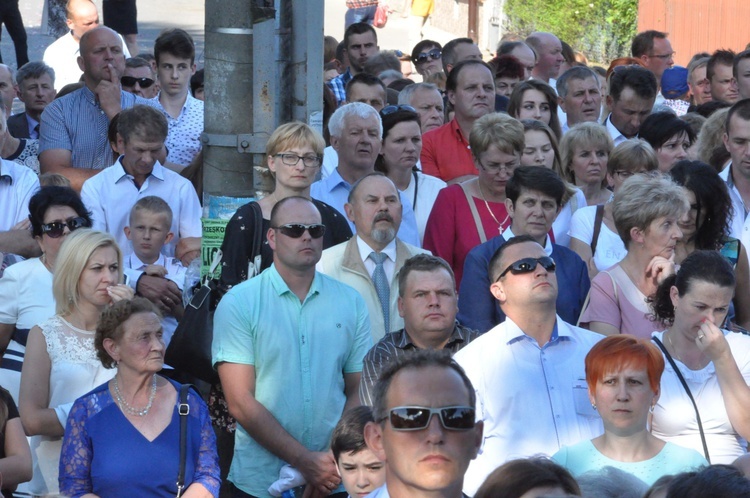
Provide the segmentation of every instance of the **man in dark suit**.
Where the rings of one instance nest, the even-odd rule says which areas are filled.
[[[16,78],[19,99],[25,104],[25,112],[8,117],[7,123],[10,134],[16,138],[30,138],[35,139],[39,138],[39,124],[41,115],[44,109],[54,98],[56,94],[54,87],[54,70],[43,62],[28,62],[17,71]]]

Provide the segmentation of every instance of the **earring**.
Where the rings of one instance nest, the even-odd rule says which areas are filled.
[[[649,412],[653,414],[655,409],[655,404],[654,404],[650,406],[649,411]]]
[[[596,403],[592,403],[591,405],[594,410],[598,409],[597,408],[595,404]]]

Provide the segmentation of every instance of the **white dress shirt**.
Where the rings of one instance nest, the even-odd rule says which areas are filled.
[[[28,219],[29,212],[28,205],[30,199],[39,188],[39,181],[34,171],[11,161],[0,159],[0,231],[7,231],[12,229],[18,222]]]
[[[745,204],[741,195],[734,183],[731,171],[732,164],[731,162],[720,172],[720,176],[726,183],[732,203],[733,211],[730,223],[730,231],[729,236],[739,239],[747,250],[750,246],[750,216],[748,216],[748,208]]]
[[[510,317],[456,353],[453,358],[464,368],[474,387],[477,397],[477,419],[484,421],[483,443],[479,455],[471,463],[464,477],[464,492],[472,496],[492,471],[510,459],[528,457],[539,454],[550,456],[562,447],[601,435],[603,428],[599,414],[592,408],[588,396],[584,360],[587,353],[604,336],[567,324],[558,316],[551,340],[542,347],[516,325]]]
[[[174,239],[161,250],[166,256],[173,256],[177,242],[183,237],[202,237],[201,216],[202,210],[194,187],[187,179],[172,171],[165,168],[157,161],[151,173],[138,190],[133,176],[125,172],[121,162],[122,156],[115,164],[85,181],[82,188],[81,197],[85,205],[92,213],[93,228],[110,233],[117,241],[124,253],[133,252],[132,245],[124,233],[124,227],[129,225],[129,217],[131,209],[138,200],[147,196],[158,196],[165,200],[172,210],[173,217],[170,231],[174,233]]]

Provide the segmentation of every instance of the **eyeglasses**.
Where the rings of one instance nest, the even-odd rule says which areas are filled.
[[[556,268],[556,265],[554,261],[551,257],[546,256],[539,258],[524,258],[517,261],[508,266],[499,276],[496,280],[496,283],[509,272],[513,273],[515,275],[530,273],[536,269],[537,264],[540,264],[547,272],[554,272]]]
[[[441,49],[433,49],[427,52],[421,53],[412,59],[415,64],[420,64],[428,62],[428,60],[437,60],[441,59]]]
[[[487,166],[488,165],[483,164],[479,158],[475,156],[477,163],[485,170],[489,172],[494,174],[500,172],[504,170],[507,174],[508,173],[512,172],[515,168],[519,166],[520,162],[509,165],[506,164],[500,165],[495,164]]]
[[[293,153],[278,153],[273,157],[280,157],[283,164],[290,166],[296,166],[302,159],[304,167],[309,168],[316,168],[320,166],[322,161],[322,156],[312,155],[301,156]]]
[[[147,88],[153,85],[156,82],[153,79],[144,77],[140,78],[136,78],[131,76],[121,76],[121,82],[122,86],[133,87],[137,82],[141,88]]]
[[[41,230],[43,234],[45,233],[52,238],[60,238],[64,233],[64,228],[67,226],[70,232],[83,227],[89,228],[90,226],[89,221],[82,217],[75,217],[63,222],[58,221],[41,225]]]
[[[287,224],[276,227],[272,227],[273,229],[278,230],[283,234],[291,238],[299,238],[303,235],[305,231],[308,231],[310,235],[313,239],[317,239],[323,236],[326,229],[325,225],[319,224],[312,224],[308,225],[302,224]]]
[[[393,429],[397,431],[413,431],[422,430],[428,427],[433,414],[437,414],[444,429],[463,431],[472,429],[475,425],[475,409],[468,406],[454,406],[438,408],[434,408],[417,406],[402,406],[393,408],[389,412],[390,415],[379,420],[381,421],[389,419]]]
[[[387,116],[396,112],[402,111],[406,111],[416,113],[416,109],[409,105],[390,105],[383,108],[380,112],[381,116]]]
[[[648,57],[658,58],[664,60],[666,60],[672,58],[675,54],[676,56],[676,52],[672,52],[668,54],[656,54],[648,55]]]

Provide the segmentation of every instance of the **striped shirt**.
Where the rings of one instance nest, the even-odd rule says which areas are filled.
[[[113,154],[108,139],[109,119],[99,104],[95,95],[87,86],[53,101],[46,107],[41,117],[39,154],[47,150],[60,149],[71,151],[71,165],[76,168],[95,169],[103,169],[113,164]],[[153,105],[150,101],[121,90],[121,109],[129,108],[137,104]]]
[[[370,349],[364,359],[359,393],[361,403],[372,407],[374,388],[381,373],[391,360],[405,356],[411,351],[420,349],[412,341],[405,329],[387,334]],[[481,333],[463,326],[456,322],[454,329],[444,348],[455,353],[481,335]]]

